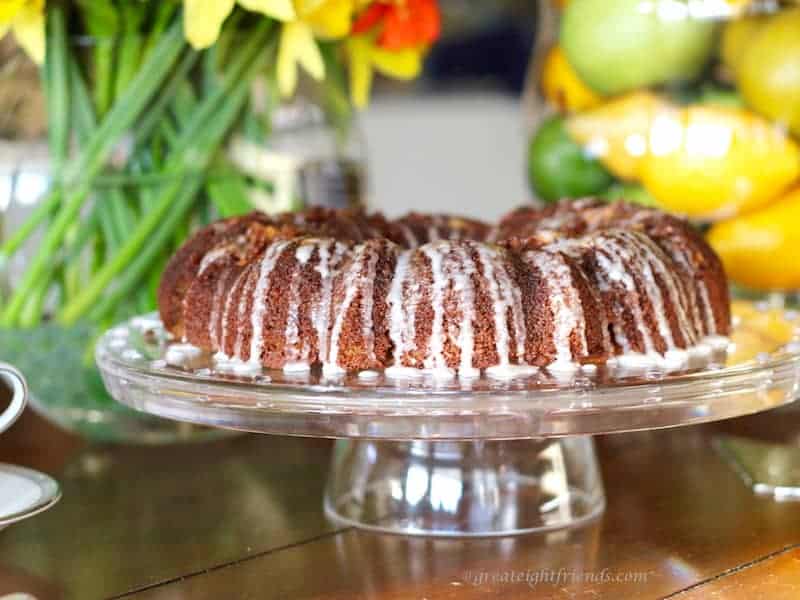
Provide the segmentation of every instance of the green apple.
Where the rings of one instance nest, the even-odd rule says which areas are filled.
[[[695,78],[711,57],[715,41],[716,26],[713,21],[690,16],[688,2],[679,0],[572,0],[565,9],[561,22],[560,43],[570,63],[584,82],[600,94],[611,95],[646,86]]]
[[[553,116],[543,122],[529,144],[528,159],[528,174],[531,185],[538,198],[546,202],[554,202],[562,198],[574,198],[596,194],[609,187],[613,180],[611,176],[596,159],[589,156],[584,149],[570,138],[565,126],[563,116]]]

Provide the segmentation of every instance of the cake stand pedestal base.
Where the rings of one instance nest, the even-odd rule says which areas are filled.
[[[336,443],[331,474],[325,495],[325,510],[329,518],[340,524],[391,533],[454,537],[469,536],[502,536],[577,526],[600,515],[606,503],[592,439],[587,436],[507,441],[424,441],[396,442],[361,440],[340,440]]]

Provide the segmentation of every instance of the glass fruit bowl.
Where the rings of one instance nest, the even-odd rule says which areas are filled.
[[[770,292],[800,289],[800,261],[795,260],[800,230],[800,4],[795,0],[563,0],[542,2],[539,35],[528,78],[525,101],[530,140],[528,159],[530,184],[536,198],[546,203],[562,197],[601,195],[610,200],[620,198],[656,206],[710,226],[707,237],[722,259],[730,278],[745,288]]]

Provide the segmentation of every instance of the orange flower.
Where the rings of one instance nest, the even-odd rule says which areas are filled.
[[[387,50],[393,51],[428,45],[439,37],[441,29],[441,16],[436,0],[378,0],[369,5],[356,20],[351,31],[355,34],[366,33],[378,28],[377,45]]]

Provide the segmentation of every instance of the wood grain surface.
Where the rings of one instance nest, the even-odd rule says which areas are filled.
[[[518,537],[469,540],[409,538],[334,528],[323,516],[321,500],[331,449],[329,441],[265,436],[245,436],[218,442],[162,448],[88,446],[30,413],[0,439],[0,461],[31,466],[56,476],[63,486],[64,500],[51,511],[0,532],[0,595],[24,591],[41,600],[124,597],[138,600],[315,598],[336,599],[608,598],[613,599],[663,598],[736,600],[800,598],[800,503],[780,503],[753,495],[712,448],[713,437],[724,431],[766,439],[794,439],[800,431],[800,411],[790,408],[713,425],[597,438],[609,506],[601,519],[581,529]]]

